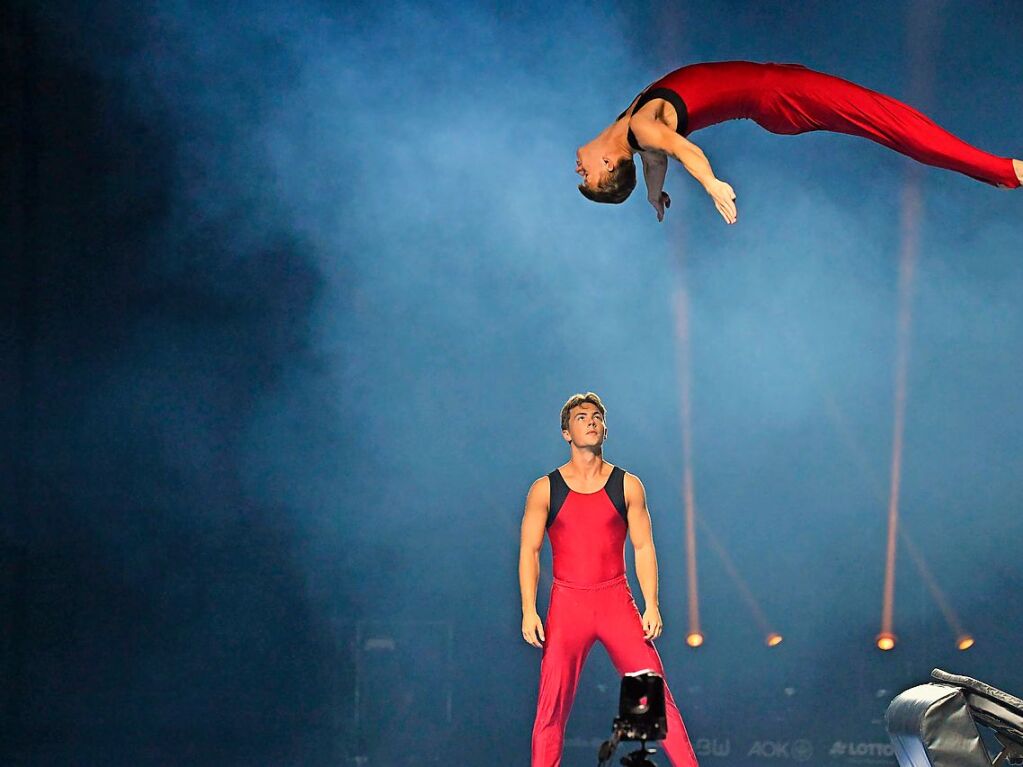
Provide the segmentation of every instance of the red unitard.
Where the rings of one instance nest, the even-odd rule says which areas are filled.
[[[664,98],[674,105],[679,115],[677,132],[684,136],[702,128],[731,119],[751,119],[773,134],[793,134],[821,130],[864,137],[928,165],[955,171],[987,183],[1012,188],[1021,186],[1010,159],[983,152],[948,132],[920,112],[895,99],[840,78],[814,71],[800,65],[734,61],[697,64],[676,69],[651,85],[639,98],[636,108],[654,98]],[[636,150],[641,149],[630,132],[630,142]]]
[[[564,733],[584,662],[595,641],[601,641],[620,675],[650,669],[664,676],[662,662],[652,642],[645,639],[642,621],[625,576],[624,545],[627,529],[627,515],[624,498],[624,470],[615,466],[604,488],[594,493],[580,493],[569,490],[559,471],[550,473],[551,501],[547,526],[552,548],[554,580],[547,614],[536,717],[532,737],[532,767],[558,767],[561,762]],[[667,736],[662,745],[673,767],[696,767],[696,759],[676,704],[666,684]]]

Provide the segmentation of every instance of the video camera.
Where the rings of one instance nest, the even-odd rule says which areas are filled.
[[[622,680],[618,716],[614,719],[611,739],[601,745],[598,756],[598,766],[609,765],[620,742],[625,741],[639,741],[641,748],[621,758],[621,764],[627,767],[657,767],[648,757],[656,753],[656,749],[646,747],[646,742],[663,740],[667,733],[663,676],[647,669],[625,675]]]

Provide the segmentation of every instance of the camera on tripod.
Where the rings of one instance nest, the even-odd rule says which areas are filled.
[[[666,738],[667,730],[663,676],[648,669],[625,675],[622,680],[618,714],[613,723],[611,739],[602,744],[598,756],[598,765],[609,765],[620,742],[625,741],[640,742],[641,748],[624,756],[620,761],[626,767],[656,767],[649,757],[656,753],[656,749],[646,747],[647,741],[658,741]]]

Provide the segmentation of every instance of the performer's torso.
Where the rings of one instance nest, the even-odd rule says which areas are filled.
[[[624,546],[627,529],[624,499],[624,471],[616,466],[603,489],[593,493],[579,493],[569,489],[557,471],[551,473],[551,505],[547,532],[552,546],[554,579],[575,585],[591,585],[614,579],[625,573]]]
[[[799,65],[729,61],[696,64],[676,69],[650,85],[647,91],[657,88],[666,88],[678,94],[685,103],[687,126],[678,132],[686,134],[726,120],[756,117],[760,110],[761,100],[791,80],[791,75],[811,74],[811,70]]]

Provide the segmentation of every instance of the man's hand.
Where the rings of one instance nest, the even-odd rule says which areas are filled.
[[[735,202],[736,195],[732,187],[727,183],[715,178],[706,185],[706,190],[713,200],[718,211],[729,224],[734,224],[737,220],[737,210]]]
[[[671,201],[669,195],[665,192],[661,191],[659,198],[652,198],[648,200],[655,210],[657,214],[657,219],[659,222],[663,221],[665,210],[670,207]]]
[[[522,635],[524,640],[535,647],[542,648],[545,639],[543,625],[541,618],[536,612],[532,612],[523,616],[522,625]]]
[[[646,640],[651,640],[660,636],[663,629],[663,625],[659,609],[655,606],[647,607],[642,617],[642,623]]]

